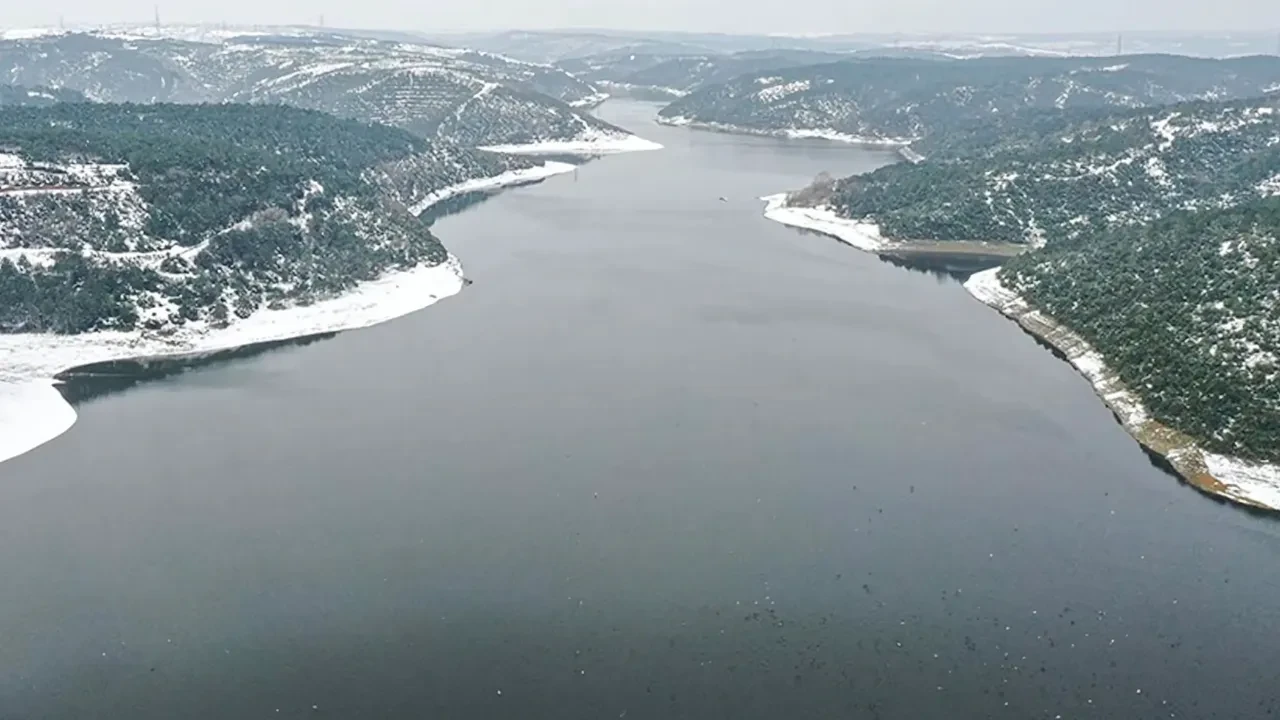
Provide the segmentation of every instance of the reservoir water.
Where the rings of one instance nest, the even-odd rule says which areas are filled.
[[[1280,594],[1280,523],[1206,498],[1154,467],[1075,372],[946,277],[900,269],[830,240],[765,221],[756,197],[802,185],[823,169],[846,175],[892,161],[888,155],[833,144],[701,133],[653,125],[654,106],[612,101],[600,115],[667,146],[663,151],[606,158],[537,186],[511,191],[437,223],[437,231],[476,282],[456,297],[385,325],[180,374],[82,402],[79,423],[64,437],[0,466],[0,718],[633,718],[1249,718],[1275,713]]]

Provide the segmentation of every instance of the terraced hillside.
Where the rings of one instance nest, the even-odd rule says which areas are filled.
[[[394,124],[424,136],[465,145],[498,145],[604,136],[623,137],[627,134],[574,108],[597,103],[605,96],[593,86],[553,67],[525,63],[486,53],[320,34],[280,36],[231,36],[216,42],[100,34],[64,34],[0,42],[0,79],[16,84],[62,88],[82,92],[91,100],[105,102],[211,102],[242,101],[292,104],[356,119]]]

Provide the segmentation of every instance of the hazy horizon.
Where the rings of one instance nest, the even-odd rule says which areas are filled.
[[[896,3],[843,3],[836,0],[794,0],[784,4],[758,3],[752,8],[731,0],[656,0],[644,3],[587,4],[580,0],[552,0],[534,5],[520,0],[488,0],[428,8],[401,0],[368,0],[355,6],[334,0],[289,0],[268,4],[236,0],[191,0],[180,5],[133,0],[63,0],[53,3],[13,7],[0,14],[0,29],[67,26],[72,27],[152,23],[157,6],[164,24],[297,25],[324,25],[328,27],[451,33],[529,30],[580,32],[678,32],[777,35],[914,34],[1064,34],[1128,32],[1261,33],[1280,28],[1280,4],[1258,0],[1226,0],[1211,5],[1190,0],[1138,0],[1123,4],[1105,0],[1018,3],[1011,0],[986,0],[962,6],[940,0],[902,0]]]

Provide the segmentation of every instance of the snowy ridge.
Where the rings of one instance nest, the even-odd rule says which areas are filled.
[[[252,102],[293,105],[360,120],[397,126],[426,137],[468,146],[547,140],[581,140],[580,130],[617,131],[613,127],[583,112],[609,97],[606,92],[555,67],[516,61],[499,55],[402,41],[394,42],[303,28],[283,28],[249,31],[175,27],[132,28],[0,38],[0,74],[8,83],[77,90],[95,102],[194,103]]]
[[[414,312],[459,292],[464,284],[461,264],[451,255],[443,264],[390,273],[358,286],[348,293],[307,306],[278,310],[264,309],[223,329],[189,325],[167,337],[141,331],[88,333],[77,335],[33,334],[0,334],[0,462],[21,455],[63,434],[75,423],[75,413],[54,386],[54,376],[67,369],[93,363],[134,358],[193,357],[246,346],[372,326]]]
[[[764,212],[765,218],[790,226],[815,231],[835,238],[858,249],[873,253],[893,244],[881,236],[879,229],[875,224],[853,220],[839,216],[832,210],[828,208],[794,207],[786,204],[788,197],[786,193],[782,193],[759,198],[767,204]]]
[[[703,123],[710,127],[737,132],[765,132],[783,135],[810,128],[824,136],[834,133],[862,141],[888,142],[939,137],[954,129],[967,133],[976,127],[1002,124],[1028,110],[1120,109],[1201,100],[1220,100],[1254,97],[1280,78],[1280,59],[1201,60],[1181,56],[1128,56],[1119,64],[1112,58],[993,57],[958,60],[864,56],[803,66],[748,72],[716,84],[704,85],[659,111],[660,116],[677,124]]]
[[[1107,366],[1102,355],[1081,337],[1035,308],[1017,293],[1000,282],[999,267],[973,274],[965,284],[966,290],[980,301],[994,308],[1061,351],[1076,369],[1089,380],[1098,395],[1113,412],[1125,429],[1147,449],[1164,457],[1178,473],[1197,488],[1243,504],[1280,511],[1280,466],[1251,462],[1203,451],[1187,436],[1152,419],[1138,396],[1128,389]]]

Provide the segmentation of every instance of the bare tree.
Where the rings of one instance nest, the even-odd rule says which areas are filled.
[[[797,206],[816,207],[826,204],[834,193],[836,181],[829,173],[824,171],[816,176],[814,180],[805,188],[788,194],[788,204]]]

